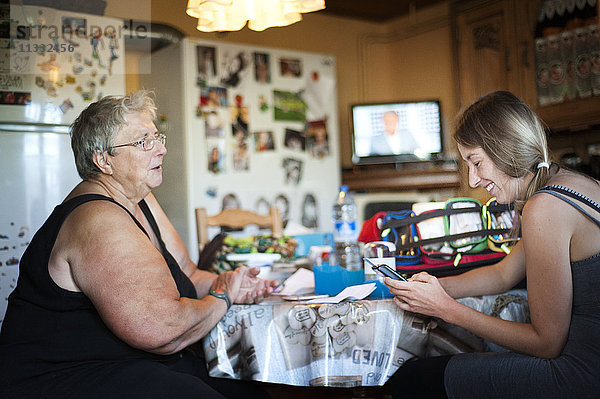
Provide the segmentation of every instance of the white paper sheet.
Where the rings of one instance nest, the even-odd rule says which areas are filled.
[[[314,273],[307,269],[303,268],[299,268],[288,278],[282,283],[282,288],[273,294],[276,295],[281,295],[288,296],[299,295],[314,292],[315,285],[314,280]]]
[[[306,302],[309,303],[338,303],[345,299],[349,299],[358,300],[366,298],[370,293],[374,291],[376,287],[376,283],[370,283],[366,284],[363,284],[351,286],[344,289],[344,290],[334,297],[314,299]]]

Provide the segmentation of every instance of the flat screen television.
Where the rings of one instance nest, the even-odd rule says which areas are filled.
[[[373,104],[356,104],[351,106],[353,142],[353,155],[352,160],[355,165],[385,163],[397,163],[440,159],[443,152],[443,132],[441,120],[440,100],[426,100],[424,101],[409,101]]]

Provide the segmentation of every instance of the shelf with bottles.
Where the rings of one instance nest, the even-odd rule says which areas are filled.
[[[577,129],[599,123],[600,95],[600,30],[598,24],[598,1],[587,1],[545,0],[540,7],[535,36],[535,54],[538,113],[552,130],[569,129]]]

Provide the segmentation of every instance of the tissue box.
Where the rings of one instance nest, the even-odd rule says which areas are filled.
[[[312,246],[330,245],[333,241],[333,237],[331,233],[327,234],[321,233],[314,233],[312,234],[307,234],[293,235],[297,242],[297,246],[294,255],[296,257],[304,257],[308,255],[311,247]]]

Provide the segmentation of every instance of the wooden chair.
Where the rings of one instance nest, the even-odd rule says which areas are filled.
[[[256,225],[262,228],[270,228],[272,235],[278,238],[282,236],[283,225],[278,207],[271,207],[269,215],[261,215],[248,210],[236,209],[226,209],[215,215],[209,216],[205,208],[196,208],[195,211],[197,230],[197,239],[199,252],[200,252],[209,241],[208,227],[220,227],[224,226],[239,229],[249,225]]]

